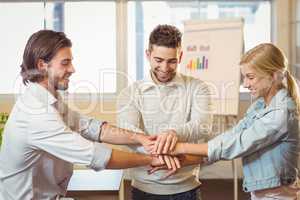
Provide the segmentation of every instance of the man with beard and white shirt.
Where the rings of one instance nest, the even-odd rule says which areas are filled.
[[[145,165],[158,166],[164,164],[159,158],[147,155],[137,154],[112,149],[98,142],[105,142],[115,144],[150,145],[151,141],[148,136],[116,127],[100,120],[92,119],[73,111],[63,102],[58,90],[67,90],[70,76],[75,72],[72,62],[71,42],[64,33],[47,30],[42,30],[35,33],[29,38],[24,51],[21,72],[26,89],[24,93],[18,99],[11,112],[4,129],[3,138],[0,155],[0,200],[48,200],[59,199],[64,196],[73,170],[73,164],[83,165],[96,170],[126,168]]]

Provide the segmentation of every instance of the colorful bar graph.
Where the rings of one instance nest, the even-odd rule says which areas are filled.
[[[188,69],[193,70],[201,70],[208,69],[208,58],[205,56],[200,57],[194,58],[189,60],[186,66]]]

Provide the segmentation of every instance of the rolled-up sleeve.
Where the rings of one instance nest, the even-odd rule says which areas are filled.
[[[83,116],[81,116],[79,122],[79,130],[78,130],[83,137],[92,141],[100,141],[101,128],[104,123],[106,123],[106,122],[90,118]]]
[[[73,131],[79,133],[85,138],[92,141],[96,141],[99,142],[101,131],[102,125],[107,122],[93,118],[83,115],[78,112],[71,109],[70,109],[66,103],[62,101],[58,101],[56,108],[57,110],[60,114],[63,119],[64,123]]]
[[[248,127],[242,128],[241,127],[243,123],[238,124],[235,128],[216,137],[208,142],[208,159],[209,163],[211,163],[220,160],[225,160],[232,159],[245,156],[251,154],[256,151],[274,143],[282,138],[287,132],[288,120],[288,111],[284,109],[277,109],[266,113],[262,116],[254,120],[252,124]]]
[[[94,155],[91,162],[91,163],[88,167],[93,169],[97,171],[104,169],[106,169],[105,168],[109,161],[111,156],[112,149],[106,147],[102,144],[96,143],[93,144],[95,145],[94,152],[95,157]]]

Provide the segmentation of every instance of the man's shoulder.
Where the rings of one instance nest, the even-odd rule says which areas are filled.
[[[141,79],[143,80],[138,80],[132,83],[121,91],[125,91],[131,93],[138,93],[136,92],[140,93],[145,90],[147,90],[147,89],[152,87],[156,85],[155,84],[152,80],[145,79]]]
[[[183,81],[185,84],[186,85],[192,87],[197,87],[199,86],[204,87],[208,87],[207,83],[204,81],[198,78],[196,78],[192,76],[186,75],[179,73],[178,76],[180,76],[180,77]]]
[[[55,112],[55,108],[51,105],[44,102],[42,102],[33,94],[29,91],[25,91],[24,93],[19,96],[16,102],[13,110],[18,112],[18,115],[22,115],[25,118],[29,120],[37,119],[38,121],[42,120],[44,116],[48,115]]]

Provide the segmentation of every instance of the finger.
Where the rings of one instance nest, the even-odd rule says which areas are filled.
[[[168,156],[170,160],[171,165],[173,170],[177,170],[177,168],[174,158],[176,157],[172,157]]]
[[[163,156],[159,155],[161,156],[158,156],[159,160],[161,165],[165,164],[165,160],[164,160]]]
[[[150,168],[152,169],[147,170],[148,174],[151,174],[159,170],[166,169],[167,169],[167,167],[165,164],[164,166],[154,167]]]
[[[177,169],[180,169],[181,167],[181,165],[179,159],[176,157],[174,157],[174,159]]]
[[[172,135],[168,135],[166,139],[166,141],[164,145],[163,152],[163,154],[167,154],[169,150],[170,145],[172,141],[172,137],[174,137]]]
[[[146,145],[144,146],[148,149],[154,149],[154,144],[150,144],[152,143]]]
[[[163,156],[166,166],[167,164],[168,169],[172,169],[172,166],[169,156]]]
[[[155,141],[152,141],[148,142],[147,146],[152,146],[153,149],[154,147],[156,142]]]
[[[169,151],[173,151],[175,148],[176,144],[178,140],[178,138],[177,137],[173,137],[172,140],[169,150]]]
[[[161,154],[166,141],[166,136],[164,135],[163,134],[160,138],[159,145],[158,143],[157,153],[160,154]]]
[[[149,145],[146,147],[146,151],[150,153],[151,154],[155,154],[154,147],[154,145]]]
[[[146,152],[150,154],[153,154],[153,147],[152,146],[148,146],[146,147],[145,148]]]
[[[157,135],[152,135],[148,137],[150,141],[151,140],[156,140],[157,139]]]
[[[159,143],[160,143],[161,137],[157,137],[156,142],[155,140],[154,151],[157,152]]]
[[[158,155],[155,150],[154,152],[154,149],[151,149],[150,152],[151,155]]]

